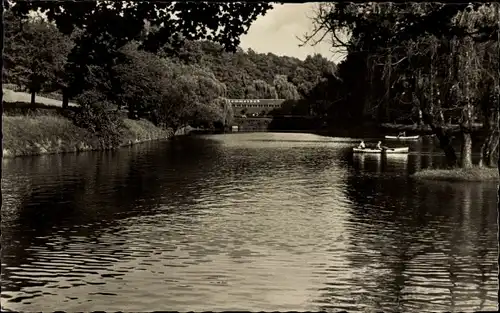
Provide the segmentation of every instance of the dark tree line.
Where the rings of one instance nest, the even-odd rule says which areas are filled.
[[[394,122],[424,123],[430,126],[438,138],[451,166],[471,167],[472,130],[475,122],[481,122],[486,138],[482,144],[480,165],[493,166],[498,151],[499,71],[499,5],[494,3],[453,4],[435,3],[348,3],[320,4],[314,18],[315,30],[304,38],[306,42],[312,40],[312,35],[322,34],[332,39],[333,45],[344,50],[348,56],[338,67],[337,75],[326,79],[311,95],[317,103],[321,103],[326,113],[335,120]],[[459,158],[451,145],[450,134],[445,131],[445,125],[451,120],[460,126],[462,145]]]

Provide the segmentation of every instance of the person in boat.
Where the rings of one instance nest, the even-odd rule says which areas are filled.
[[[379,140],[375,148],[375,149],[380,150],[385,150],[383,151],[387,150],[392,149],[386,146],[382,146],[382,142],[380,141]]]
[[[366,146],[363,140],[361,140],[360,144],[358,146],[359,149],[365,149],[366,147]]]
[[[406,132],[404,130],[402,133],[401,131],[398,135],[398,139],[400,137],[405,137],[406,136]]]

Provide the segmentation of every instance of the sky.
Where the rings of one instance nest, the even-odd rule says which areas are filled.
[[[308,46],[299,47],[300,41],[296,36],[301,37],[306,33],[311,32],[313,24],[309,17],[313,16],[315,7],[318,3],[299,3],[293,4],[289,3],[280,5],[276,4],[273,9],[269,11],[263,16],[259,16],[255,22],[250,27],[248,34],[241,36],[241,46],[245,51],[249,48],[257,52],[264,53],[270,52],[279,55],[285,55],[299,58],[303,60],[309,55],[319,53],[330,60],[337,63],[343,59],[342,54],[335,53],[327,42],[322,42],[315,46],[306,45]]]

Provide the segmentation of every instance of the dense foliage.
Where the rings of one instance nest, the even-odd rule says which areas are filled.
[[[460,167],[471,167],[471,133],[475,122],[482,122],[486,138],[483,144],[481,164],[493,165],[493,156],[498,148],[499,62],[499,6],[493,3],[455,4],[433,3],[408,3],[400,4],[390,3],[328,4],[320,4],[314,19],[316,27],[313,33],[305,37],[306,42],[320,32],[332,39],[335,46],[346,50],[347,58],[340,65],[336,77],[330,77],[323,87],[329,89],[334,85],[340,93],[326,91],[317,93],[327,109],[325,113],[338,119],[363,120],[369,119],[381,122],[424,122],[431,127],[439,139],[451,166],[457,165],[458,159],[451,145],[450,135],[445,132],[443,126],[448,122],[459,123],[462,136]]]
[[[4,67],[6,70],[3,74],[6,81],[13,83],[32,94],[32,103],[35,103],[35,94],[43,90],[48,92],[60,89],[63,83],[64,67],[66,63],[68,55],[72,47],[72,43],[69,37],[60,33],[54,25],[47,23],[43,20],[37,17],[33,18],[29,23],[24,23],[23,20],[14,18],[12,15],[7,13],[5,16],[5,35],[6,39],[4,43]]]
[[[78,97],[78,101],[81,106],[72,116],[75,125],[86,129],[98,138],[102,149],[111,149],[117,146],[121,143],[122,133],[124,130],[123,120],[116,111],[110,111],[106,110],[109,106],[98,91],[88,90]]]
[[[294,58],[241,50],[225,40],[223,36],[239,37],[246,22],[238,26],[233,18],[214,17],[212,28],[227,27],[222,33],[214,37],[207,36],[180,27],[176,29],[177,38],[167,37],[157,22],[167,17],[149,16],[146,23],[138,25],[130,25],[120,33],[110,21],[114,21],[119,24],[128,21],[127,14],[142,16],[147,13],[133,10],[150,10],[151,4],[131,4],[125,7],[120,5],[108,7],[93,2],[64,4],[64,12],[52,3],[32,3],[16,2],[6,14],[9,30],[6,35],[6,58],[9,62],[5,72],[6,81],[26,88],[34,93],[58,91],[63,95],[63,107],[67,106],[70,97],[78,101],[84,107],[100,105],[108,110],[127,109],[130,118],[147,118],[160,126],[178,129],[184,126],[225,127],[232,123],[233,110],[227,98],[299,100],[306,97],[324,75],[335,73],[336,65],[319,55],[309,56],[304,61]],[[242,14],[249,18],[258,12],[264,13],[268,4],[223,4],[219,10],[242,10]],[[48,20],[25,15],[27,8],[38,8],[46,13]],[[168,10],[191,12],[193,4],[178,4]],[[193,23],[205,23],[206,17],[191,17]],[[157,47],[151,49],[152,38],[156,38]],[[98,114],[86,108],[85,115]],[[25,56],[24,51],[33,51],[33,56]],[[175,21],[186,27],[187,21]],[[31,81],[37,82],[36,88],[32,87]],[[216,8],[211,4],[207,4],[207,8]],[[232,33],[228,27],[237,28]]]
[[[119,61],[119,49],[131,41],[140,41],[141,47],[154,52],[168,44],[176,50],[186,40],[212,40],[221,44],[229,51],[234,51],[239,43],[239,37],[246,32],[251,24],[258,16],[266,13],[273,6],[267,3],[223,3],[165,2],[151,1],[147,2],[117,1],[12,1],[8,6],[10,11],[17,16],[24,17],[35,10],[44,13],[50,22],[54,23],[63,34],[74,36],[74,47],[68,56],[67,71],[72,74],[67,76],[68,84],[64,91],[65,96],[73,97],[92,87],[88,82],[88,76],[92,75],[88,67],[102,68],[101,73],[106,80],[111,80],[113,75],[111,67]]]

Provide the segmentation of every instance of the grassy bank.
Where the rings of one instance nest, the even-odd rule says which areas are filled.
[[[28,114],[4,115],[2,118],[3,136],[3,156],[7,157],[85,151],[96,150],[102,149],[102,145],[97,137],[86,129],[75,126],[71,120],[54,112],[54,114],[45,114],[48,112],[44,112],[39,114]],[[136,120],[124,119],[123,127],[120,138],[120,146],[129,145],[146,141],[164,139],[172,136],[172,132],[158,128],[150,122],[146,120]]]
[[[446,181],[473,181],[477,182],[482,181],[499,181],[499,173],[497,168],[490,168],[474,167],[470,169],[426,169],[415,173],[412,177],[423,180]]]

